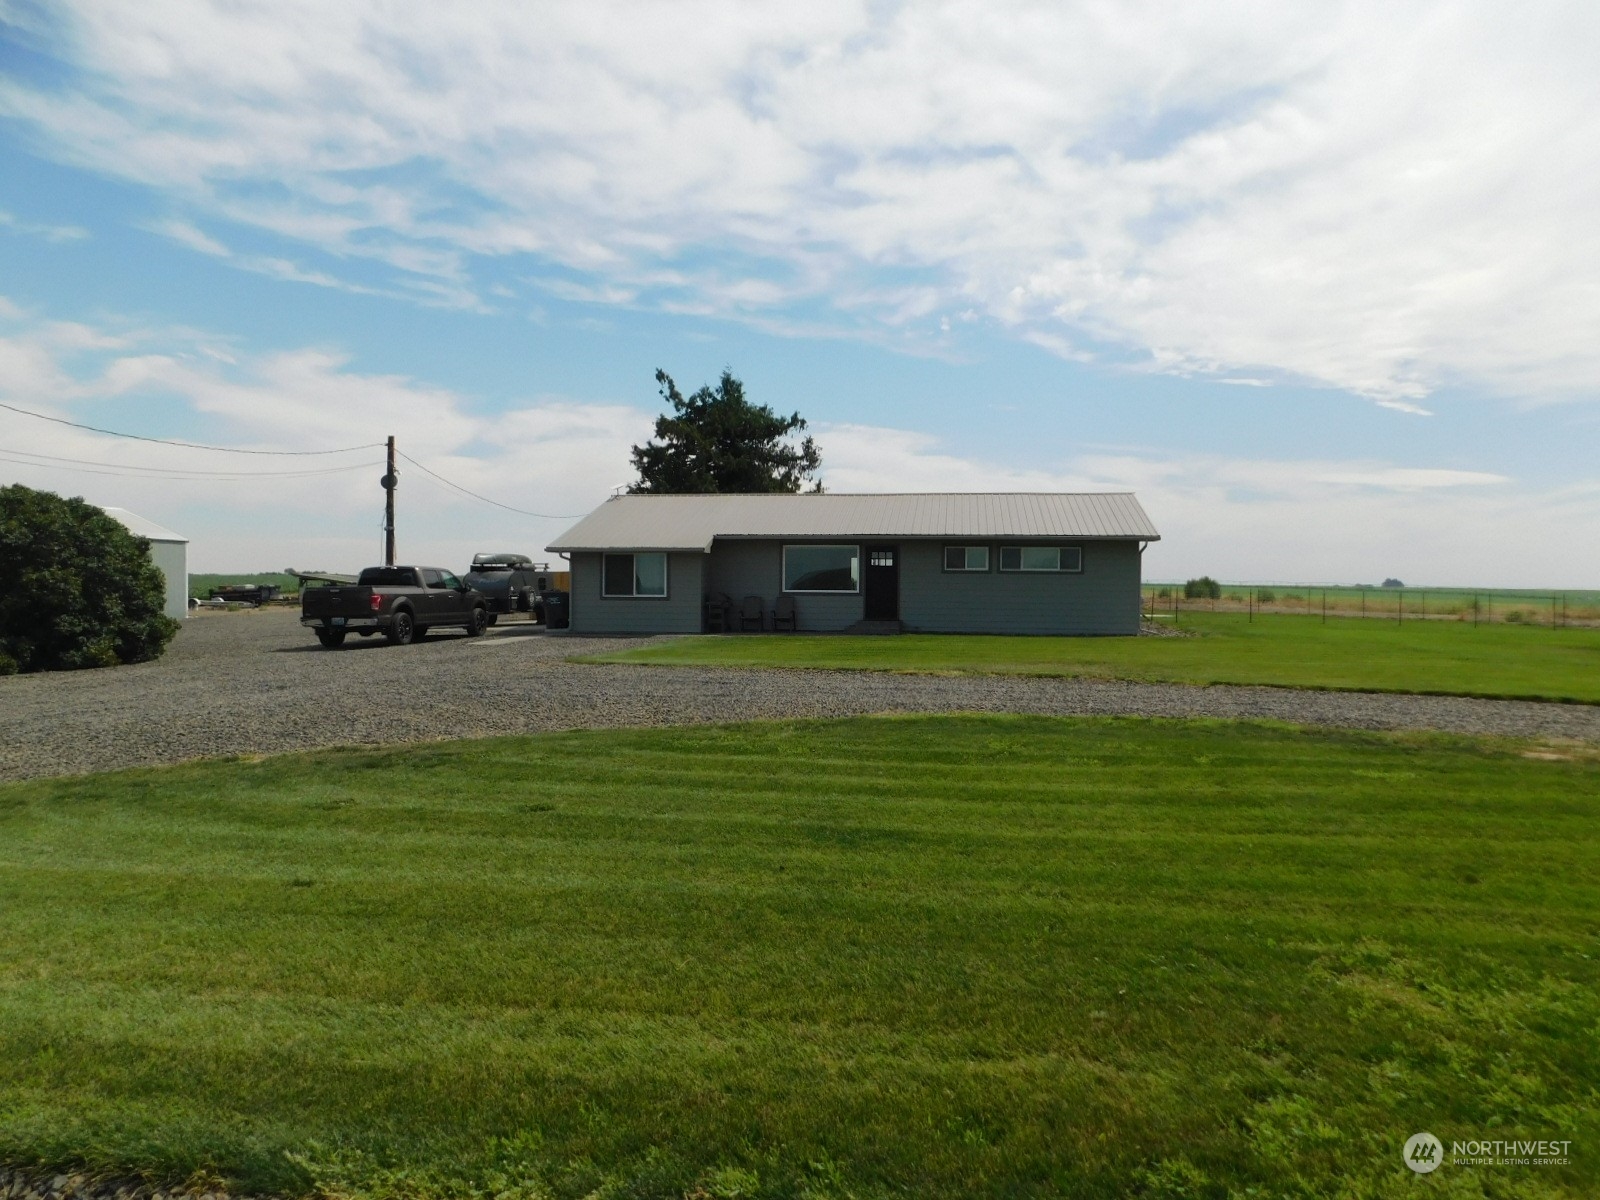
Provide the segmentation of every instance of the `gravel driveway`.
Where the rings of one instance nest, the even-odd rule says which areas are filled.
[[[506,623],[473,641],[450,632],[406,648],[390,648],[380,639],[354,640],[339,652],[322,651],[290,610],[203,615],[189,620],[161,661],[124,668],[0,678],[0,780],[75,773],[220,755],[586,727],[659,725],[769,717],[814,717],[894,711],[963,711],[1273,718],[1315,725],[1371,729],[1428,729],[1600,743],[1600,707],[1470,699],[985,676],[937,677],[865,672],[686,668],[574,664],[564,659],[643,641],[567,637],[522,622]]]

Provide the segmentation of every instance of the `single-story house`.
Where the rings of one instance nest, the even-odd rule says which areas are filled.
[[[571,560],[571,629],[578,633],[695,633],[706,628],[706,600],[727,595],[737,611],[749,596],[760,596],[768,624],[780,603],[793,609],[798,630],[841,631],[857,627],[928,632],[1030,634],[1128,635],[1140,628],[1142,551],[1160,536],[1132,493],[886,494],[812,494],[619,495],[606,501],[546,548]]]
[[[169,617],[183,621],[188,615],[189,581],[187,566],[188,539],[148,519],[121,508],[105,507],[105,513],[126,527],[134,536],[146,539],[150,544],[150,557],[165,579],[164,613]]]

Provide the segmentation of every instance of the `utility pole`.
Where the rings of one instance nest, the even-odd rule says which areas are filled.
[[[387,470],[380,482],[385,491],[385,518],[384,522],[385,542],[385,566],[395,566],[395,491],[398,479],[397,473],[395,436],[387,437]]]

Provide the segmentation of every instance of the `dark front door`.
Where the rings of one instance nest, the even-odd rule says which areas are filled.
[[[869,545],[864,548],[866,561],[864,572],[864,618],[868,620],[898,620],[898,547],[893,545]]]

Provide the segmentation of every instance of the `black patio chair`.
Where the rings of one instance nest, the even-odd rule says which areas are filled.
[[[772,627],[775,632],[786,628],[790,631],[797,631],[797,614],[795,601],[793,595],[783,594],[777,599],[772,616]]]
[[[740,629],[744,631],[753,628],[757,631],[762,631],[764,627],[765,605],[762,597],[755,595],[747,595],[743,601],[740,617]]]

